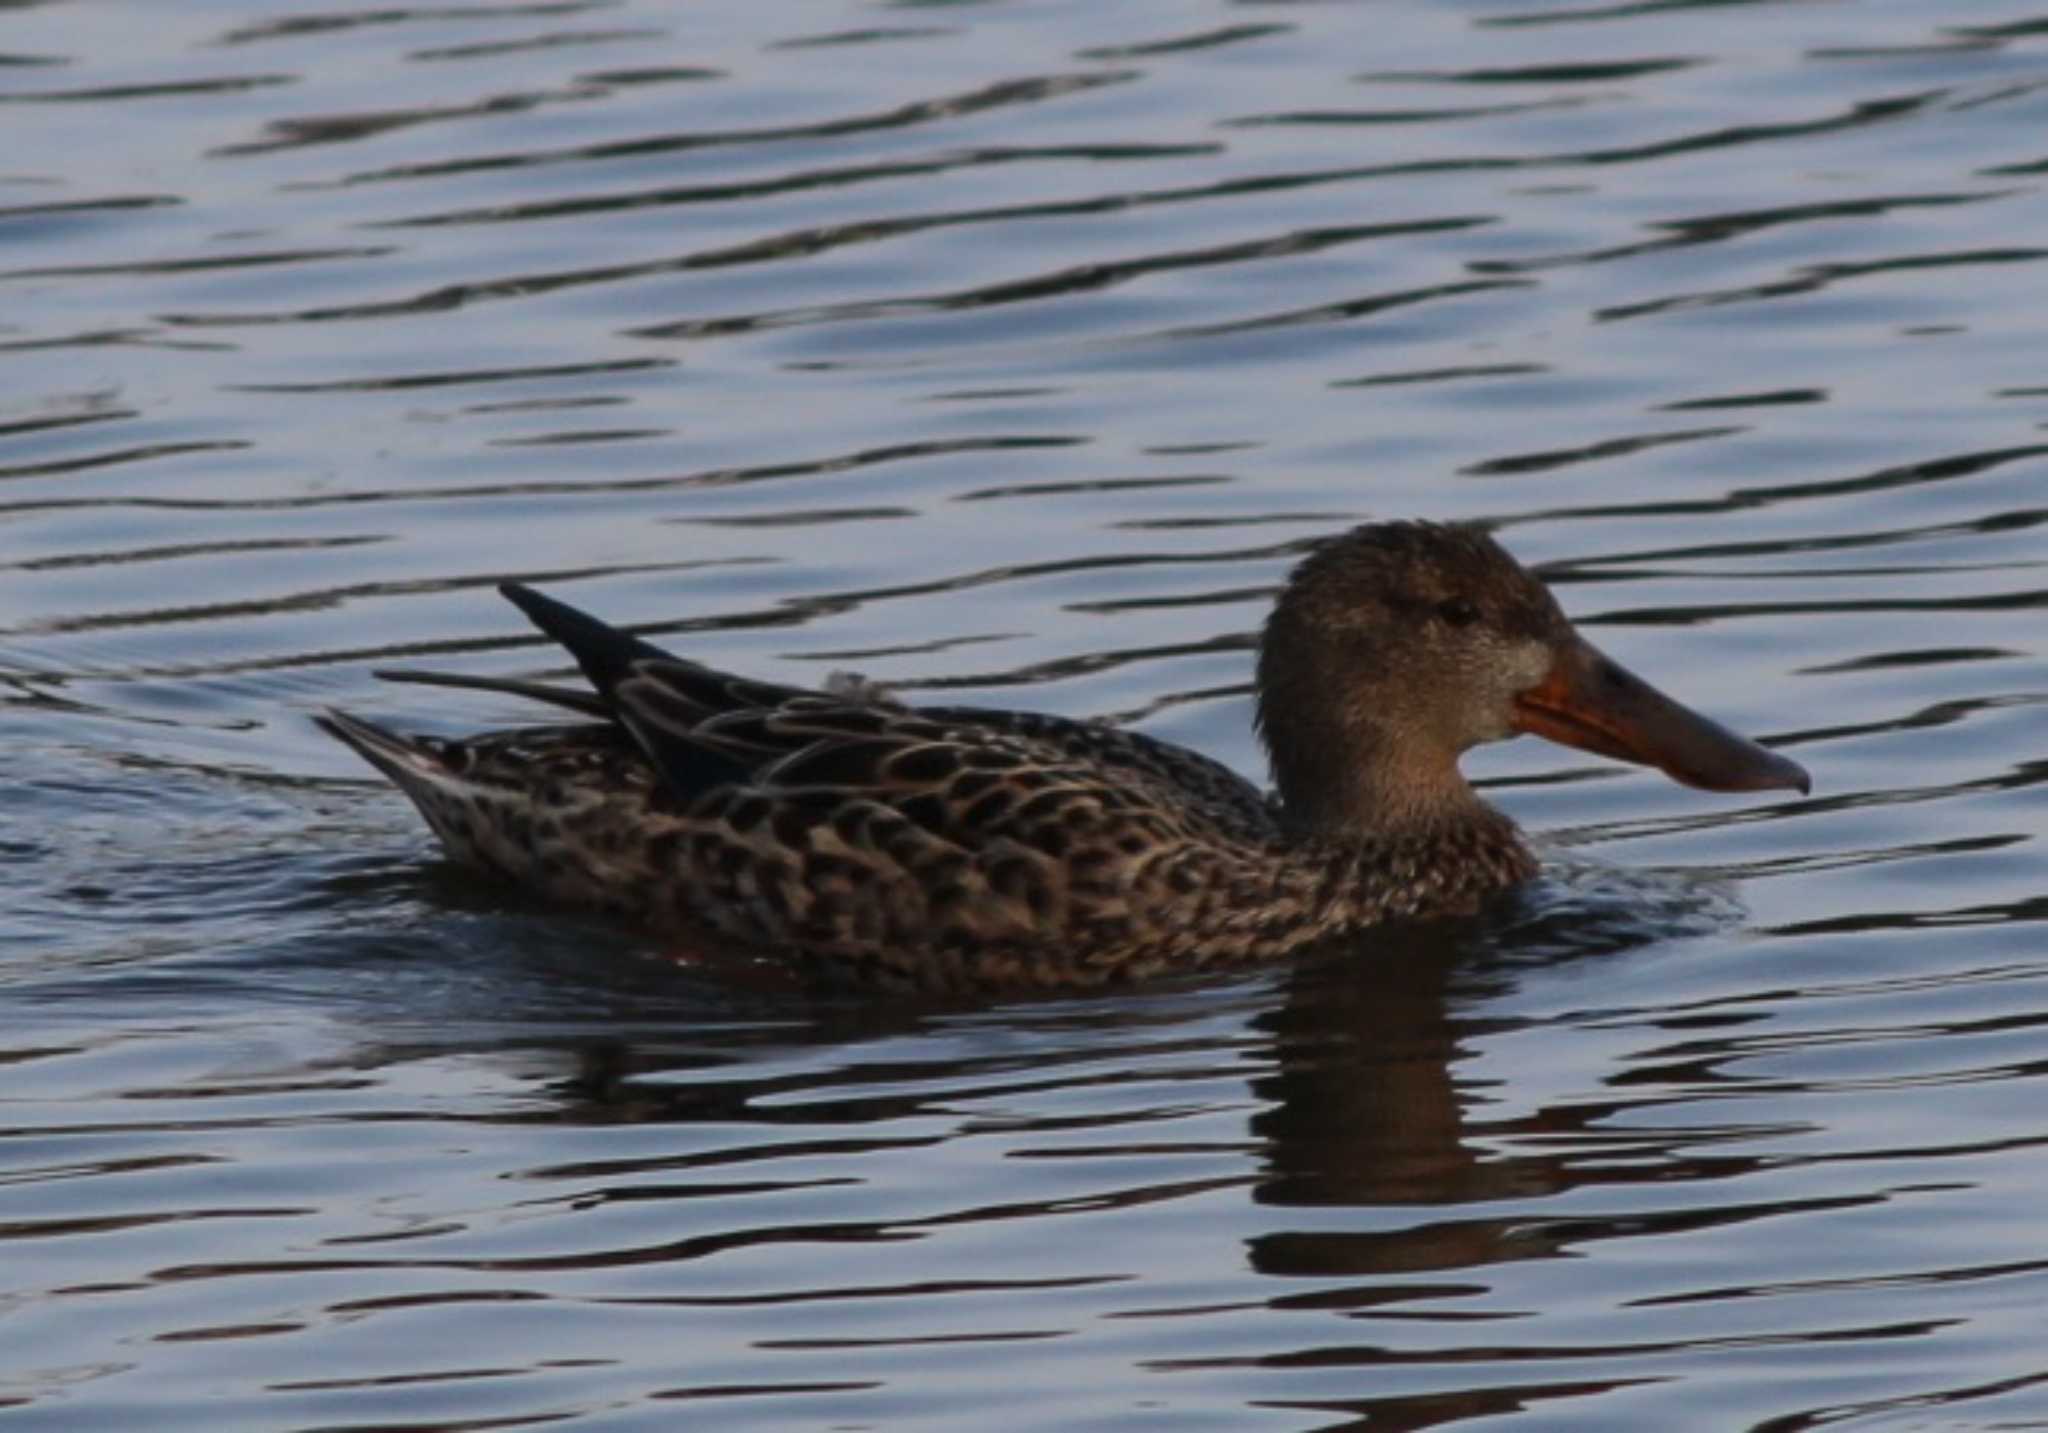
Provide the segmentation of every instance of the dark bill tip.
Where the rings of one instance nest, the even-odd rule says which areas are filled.
[[[1559,655],[1545,681],[1516,699],[1514,728],[1582,749],[1659,769],[1676,780],[1701,789],[1731,792],[1788,788],[1809,795],[1812,781],[1803,767],[1671,699],[1582,641]]]

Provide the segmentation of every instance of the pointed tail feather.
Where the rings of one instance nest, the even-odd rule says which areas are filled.
[[[372,675],[386,681],[499,693],[556,705],[594,717],[610,718],[610,706],[603,698],[592,692],[517,679],[415,669],[373,669]]]
[[[409,793],[423,781],[447,776],[449,769],[445,761],[423,743],[402,736],[376,724],[337,709],[330,709],[311,718],[317,725],[353,750],[366,761]]]

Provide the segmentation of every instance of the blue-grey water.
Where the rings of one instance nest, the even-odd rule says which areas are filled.
[[[2039,837],[2048,825],[2048,12],[2039,0],[1387,0],[1353,4],[207,0],[7,0],[0,31],[0,1415],[10,1430],[846,1429],[2011,1428],[2048,1426],[2048,885]],[[1476,752],[1467,769],[1545,845],[1546,875],[1498,920],[1363,945],[1354,959],[1073,998],[917,1009],[752,990],[671,968],[628,932],[546,912],[444,867],[410,807],[308,722],[328,703],[443,732],[528,718],[515,702],[376,683],[380,664],[558,674],[562,663],[491,589],[517,576],[707,660],[784,681],[851,669],[921,694],[1121,719],[1264,776],[1249,722],[1250,643],[1273,587],[1305,544],[1366,516],[1485,518],[1616,657],[1811,768],[1815,794],[1717,797],[1532,740]]]

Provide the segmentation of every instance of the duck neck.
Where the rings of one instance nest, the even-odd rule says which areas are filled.
[[[1284,764],[1275,756],[1275,781],[1281,795],[1285,824],[1298,833],[1329,838],[1399,838],[1487,823],[1499,815],[1472,790],[1451,758],[1431,760],[1398,751],[1396,742],[1368,755],[1354,750],[1354,760],[1334,769],[1330,763]]]
[[[1287,829],[1298,836],[1351,841],[1415,837],[1506,821],[1480,798],[1458,770],[1457,752],[1431,740],[1426,732],[1393,729],[1365,715],[1328,713],[1321,717],[1300,709],[1262,702],[1258,722],[1269,752]]]

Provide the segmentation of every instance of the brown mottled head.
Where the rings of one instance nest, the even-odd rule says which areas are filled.
[[[1583,642],[1546,588],[1477,527],[1398,522],[1366,525],[1325,543],[1296,567],[1265,626],[1259,657],[1259,726],[1272,757],[1277,785],[1291,820],[1308,829],[1392,829],[1423,824],[1477,801],[1457,769],[1457,757],[1473,745],[1526,732],[1662,769],[1686,783],[1721,790],[1807,785],[1804,771],[1664,697]]]

